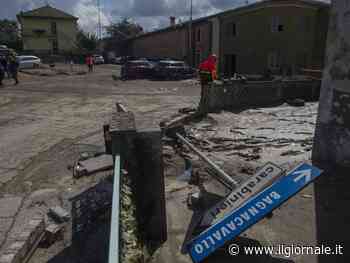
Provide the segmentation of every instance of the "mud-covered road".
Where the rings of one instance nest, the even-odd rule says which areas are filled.
[[[200,86],[194,81],[162,82],[139,80],[123,82],[113,79],[112,75],[118,75],[120,67],[112,65],[97,66],[94,73],[85,75],[43,74],[20,74],[20,85],[14,86],[10,80],[5,80],[5,87],[0,89],[0,198],[15,196],[23,198],[16,208],[14,216],[3,220],[0,214],[0,252],[7,245],[6,238],[13,232],[31,215],[52,205],[64,205],[69,194],[85,186],[96,182],[97,178],[82,179],[79,183],[74,182],[71,171],[66,168],[79,157],[79,153],[98,148],[103,149],[103,124],[109,121],[116,102],[121,102],[136,114],[138,128],[156,125],[162,120],[178,112],[179,108],[196,106],[199,100]],[[310,158],[317,107],[315,102],[299,108],[282,105],[274,108],[254,109],[232,113],[210,114],[206,119],[186,127],[192,142],[209,155],[230,174],[242,181],[251,176],[255,169],[268,161],[273,161],[287,169],[299,162]],[[313,198],[312,188],[309,187],[277,211],[272,219],[266,219],[246,232],[244,236],[271,245],[279,243],[314,245],[314,231]],[[178,156],[171,147],[166,146],[164,150],[167,155],[165,162],[168,233],[168,241],[154,257],[154,262],[190,262],[190,257],[180,254],[181,245],[191,217],[191,211],[187,210],[186,199],[189,192],[196,190],[177,179],[184,169],[183,159]],[[59,262],[73,262],[65,250],[69,245],[69,237],[46,249],[37,249],[30,263]],[[314,257],[304,256],[293,256],[293,262],[306,263],[315,262]],[[88,262],[99,262],[101,255],[93,252]],[[108,228],[105,234],[104,242],[108,241]],[[279,259],[270,262],[289,262]],[[229,257],[227,262],[232,262],[233,258]]]

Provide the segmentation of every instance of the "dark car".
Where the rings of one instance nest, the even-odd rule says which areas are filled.
[[[169,60],[163,60],[158,62],[154,69],[154,77],[160,79],[168,80],[179,79],[186,79],[191,78],[195,76],[196,70],[188,66],[185,62],[181,61]]]
[[[125,80],[128,79],[147,78],[152,76],[153,69],[154,67],[151,63],[146,60],[134,60],[132,61],[128,61],[122,66],[121,71],[121,79]]]

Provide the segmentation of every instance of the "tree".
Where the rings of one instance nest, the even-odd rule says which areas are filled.
[[[77,47],[82,50],[86,52],[91,52],[96,50],[97,48],[98,43],[98,39],[96,35],[95,34],[87,33],[82,30],[79,30],[77,36]]]
[[[19,30],[17,24],[17,22],[15,21],[4,19],[5,20],[0,20],[0,45],[5,45],[16,50],[20,50],[22,49],[22,45],[21,40],[19,36]]]
[[[139,24],[132,22],[129,19],[125,18],[120,21],[121,22],[113,23],[106,27],[107,34],[108,34],[110,38],[115,40],[116,41],[121,41],[131,37],[133,37],[143,33],[143,29]]]

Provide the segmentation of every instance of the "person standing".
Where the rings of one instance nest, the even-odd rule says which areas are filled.
[[[217,65],[216,67],[217,61],[217,57],[214,53],[213,55],[211,55],[204,61],[199,65],[199,70],[201,81],[202,83],[206,83],[211,82],[217,79]]]
[[[86,58],[86,63],[88,67],[89,72],[93,72],[93,66],[94,62],[93,64],[93,59],[92,55],[88,55]]]
[[[2,80],[3,82],[5,72],[4,68],[1,62],[0,64],[0,87],[4,86],[3,85]]]
[[[0,64],[2,65],[4,73],[4,77],[5,77],[5,73],[7,74],[8,78],[10,77],[8,71],[8,64],[6,56],[1,56],[0,59]]]
[[[18,78],[18,72],[19,64],[17,60],[16,55],[15,53],[11,53],[9,56],[8,65],[8,69],[11,76],[15,81],[15,85],[17,85],[19,83]]]

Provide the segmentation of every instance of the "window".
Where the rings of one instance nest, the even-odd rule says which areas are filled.
[[[280,56],[278,52],[274,51],[273,51],[268,54],[268,68],[271,69],[276,69],[280,68]]]
[[[51,33],[54,35],[58,34],[57,33],[57,26],[56,22],[51,22]]]
[[[54,54],[58,53],[58,42],[56,39],[52,41],[52,50]]]
[[[236,24],[237,23],[232,23],[232,36],[236,36],[237,34],[237,28],[235,27],[237,27]]]
[[[275,33],[276,32],[280,32],[284,31],[284,26],[280,21],[280,17],[276,16],[273,16],[271,20],[271,32]]]
[[[201,40],[201,32],[200,27],[197,31],[197,35],[196,38],[197,42],[200,42]]]
[[[299,17],[298,20],[298,31],[301,32],[310,32],[311,30],[311,21],[310,17]]]

